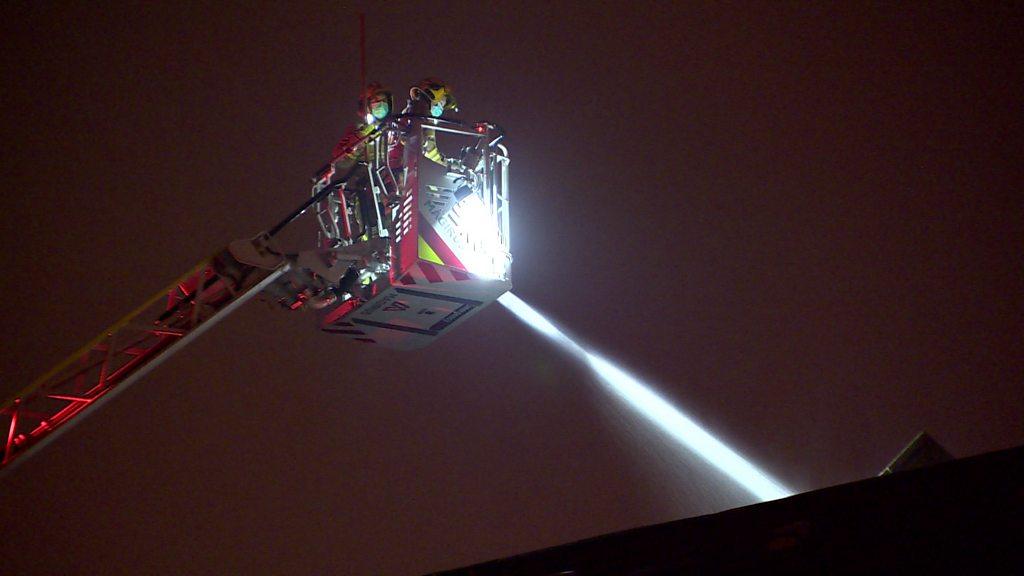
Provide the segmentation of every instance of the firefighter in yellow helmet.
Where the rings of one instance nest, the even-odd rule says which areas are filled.
[[[435,118],[441,117],[444,112],[449,110],[455,112],[459,111],[457,102],[449,86],[442,81],[435,78],[425,78],[409,89],[409,102],[404,112],[422,115],[428,115]]]
[[[425,78],[409,89],[409,101],[402,113],[439,118],[447,111],[458,112],[458,104],[449,86],[442,81],[435,78]],[[446,164],[446,160],[437,148],[436,137],[434,130],[426,129],[424,133],[422,148],[424,156],[433,161],[440,164]]]

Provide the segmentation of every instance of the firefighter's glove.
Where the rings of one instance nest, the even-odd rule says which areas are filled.
[[[466,169],[460,160],[453,158],[445,159],[445,164],[448,171],[451,172],[464,173]]]

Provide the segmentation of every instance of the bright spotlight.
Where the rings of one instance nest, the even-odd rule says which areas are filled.
[[[710,464],[723,472],[755,496],[765,501],[789,496],[794,493],[773,479],[709,433],[637,378],[605,358],[588,351],[567,336],[543,315],[511,293],[506,293],[498,300],[525,323],[550,339],[586,363],[617,396],[663,430],[671,437],[693,451]]]
[[[506,273],[509,259],[504,247],[496,218],[490,214],[482,199],[476,194],[472,193],[459,201],[445,217],[454,235],[463,241],[452,243],[452,248],[466,267],[467,271],[481,277],[490,278],[500,278]]]

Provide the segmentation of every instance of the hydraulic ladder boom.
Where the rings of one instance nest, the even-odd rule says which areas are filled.
[[[0,473],[8,470],[28,454],[40,448],[79,421],[83,416],[133,383],[288,271],[290,264],[285,259],[274,269],[263,269],[239,263],[226,250],[202,262],[167,288],[100,334],[96,338],[4,403],[0,409],[0,428],[5,434],[0,441]]]
[[[296,308],[310,299],[318,281],[306,271],[295,268],[302,254],[284,255],[273,245],[273,237],[330,192],[327,188],[306,201],[268,231],[250,240],[238,240],[205,260],[32,383],[0,405],[0,458],[0,475],[55,438],[97,407],[139,379],[254,296],[266,290],[269,296],[287,307]],[[321,271],[331,273],[330,267],[320,267]]]

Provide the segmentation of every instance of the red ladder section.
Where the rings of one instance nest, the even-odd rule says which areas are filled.
[[[288,270],[288,263],[273,270],[264,270],[240,264],[224,252],[201,263],[170,286],[102,333],[91,342],[4,403],[0,409],[0,431],[7,433],[0,440],[0,474],[52,440],[96,407],[146,374],[164,360],[264,288]]]

